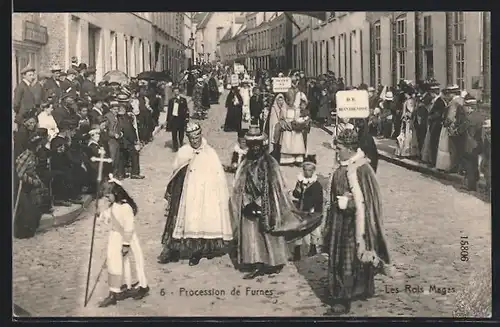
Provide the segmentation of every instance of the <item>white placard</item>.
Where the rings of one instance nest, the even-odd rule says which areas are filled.
[[[239,76],[236,74],[232,74],[231,77],[231,85],[234,86],[238,86],[240,83]]]
[[[234,64],[234,73],[236,74],[240,74],[245,73],[245,67],[243,65],[239,64]]]
[[[277,93],[286,92],[291,88],[292,82],[291,78],[289,77],[273,77],[272,80],[273,92]]]
[[[347,91],[338,91],[336,94],[337,114],[338,118],[366,118],[370,115],[369,104],[369,99],[368,92],[364,90],[349,90]]]

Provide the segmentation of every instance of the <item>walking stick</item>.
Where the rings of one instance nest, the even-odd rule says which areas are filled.
[[[100,157],[91,157],[90,161],[99,163],[97,176],[96,205],[93,223],[90,252],[88,268],[86,284],[85,296],[84,301],[84,307],[88,306],[87,305],[90,277],[92,259],[94,242],[95,230],[97,218],[99,214],[98,209],[98,204],[100,189],[100,185],[102,180],[103,164],[104,162],[111,163],[113,159],[109,158],[105,158],[105,150],[101,147],[99,150]]]
[[[17,196],[13,212],[12,226],[14,226],[15,217],[17,212],[17,209],[19,204],[21,191],[22,190],[22,186],[23,184],[22,179],[20,179],[19,184],[18,190],[17,192]]]

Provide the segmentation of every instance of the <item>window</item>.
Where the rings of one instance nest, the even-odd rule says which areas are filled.
[[[141,72],[145,71],[145,67],[144,52],[144,45],[142,40],[139,40],[139,72]]]
[[[116,59],[115,61],[116,55],[116,45],[115,47],[116,39],[116,33],[112,31],[113,32],[110,32],[111,47],[110,48],[110,60],[111,68],[110,70],[116,69]]]
[[[329,69],[329,42],[328,40],[326,41],[325,50],[326,67],[326,71],[330,70]]]
[[[332,55],[332,61],[333,65],[332,70],[335,71],[336,53],[336,38],[334,37],[329,38],[331,39],[332,48],[332,52],[331,57]]]
[[[427,79],[434,77],[433,60],[433,50],[427,50],[424,52],[425,68],[425,75]]]
[[[380,85],[382,85],[381,72],[381,53],[376,53],[375,56],[375,65],[376,67],[375,74],[377,86]]]
[[[396,48],[406,48],[406,43],[407,45],[406,38],[406,18],[399,18],[396,22]]]
[[[293,59],[294,67],[299,67],[298,62],[298,46],[299,45],[295,44],[293,46]]]
[[[398,66],[397,73],[397,77],[398,81],[404,79],[406,79],[406,51],[402,50],[404,51],[397,51],[397,68]]]
[[[70,42],[69,46],[70,50],[70,57],[74,56],[80,59],[81,61],[80,42],[80,20],[79,18],[75,16],[71,16],[70,27]]]
[[[423,45],[426,46],[431,46],[433,42],[431,16],[425,16],[424,19],[424,34]]]
[[[135,43],[135,39],[132,35],[130,38],[130,63],[131,61],[130,68],[130,75],[134,76],[137,75],[136,62]]]
[[[454,72],[455,82],[461,89],[465,89],[465,53],[464,44],[456,44],[454,47],[455,67]]]
[[[319,74],[322,74],[323,72],[323,41],[320,41],[319,44],[319,66]]]
[[[125,72],[128,76],[129,74],[129,45],[128,38],[126,35],[124,38],[125,56],[124,60],[125,66]]]
[[[381,50],[381,27],[380,23],[376,23],[374,26],[374,44],[375,52],[380,52]]]
[[[377,85],[382,85],[381,70],[381,25],[379,22],[374,25],[374,46],[375,54],[374,52],[375,73],[375,81]]]
[[[313,67],[314,75],[317,76],[318,74],[317,61],[317,55],[318,51],[317,46],[318,46],[317,42],[314,42],[313,45]]]
[[[222,37],[223,29],[223,27],[217,27],[216,32],[216,43],[219,44]]]
[[[453,36],[453,40],[456,41],[462,41],[465,39],[464,30],[464,16],[463,12],[453,12],[452,14]]]

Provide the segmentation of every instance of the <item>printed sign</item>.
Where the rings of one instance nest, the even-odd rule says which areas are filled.
[[[236,74],[232,74],[231,77],[231,85],[234,86],[238,86],[240,83],[239,76]]]
[[[290,77],[274,77],[273,79],[272,77],[273,92],[277,93],[286,92],[291,88],[292,82],[292,81]]]
[[[245,67],[243,65],[239,64],[234,64],[234,73],[237,74],[241,74],[245,73]]]
[[[349,90],[347,91],[339,91],[336,93],[337,113],[338,118],[366,118],[370,115],[369,104],[369,99],[368,92],[364,90]]]

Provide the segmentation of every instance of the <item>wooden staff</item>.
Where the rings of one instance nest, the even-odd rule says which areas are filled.
[[[89,260],[87,277],[85,295],[84,303],[84,307],[86,307],[88,302],[87,300],[89,287],[91,267],[93,252],[95,230],[97,218],[99,214],[98,209],[99,198],[100,192],[100,185],[102,180],[103,164],[104,162],[109,163],[113,161],[111,158],[105,158],[105,150],[101,147],[99,150],[100,157],[91,157],[90,161],[99,163],[98,169],[97,180],[96,203],[96,205],[93,223],[90,252]]]

